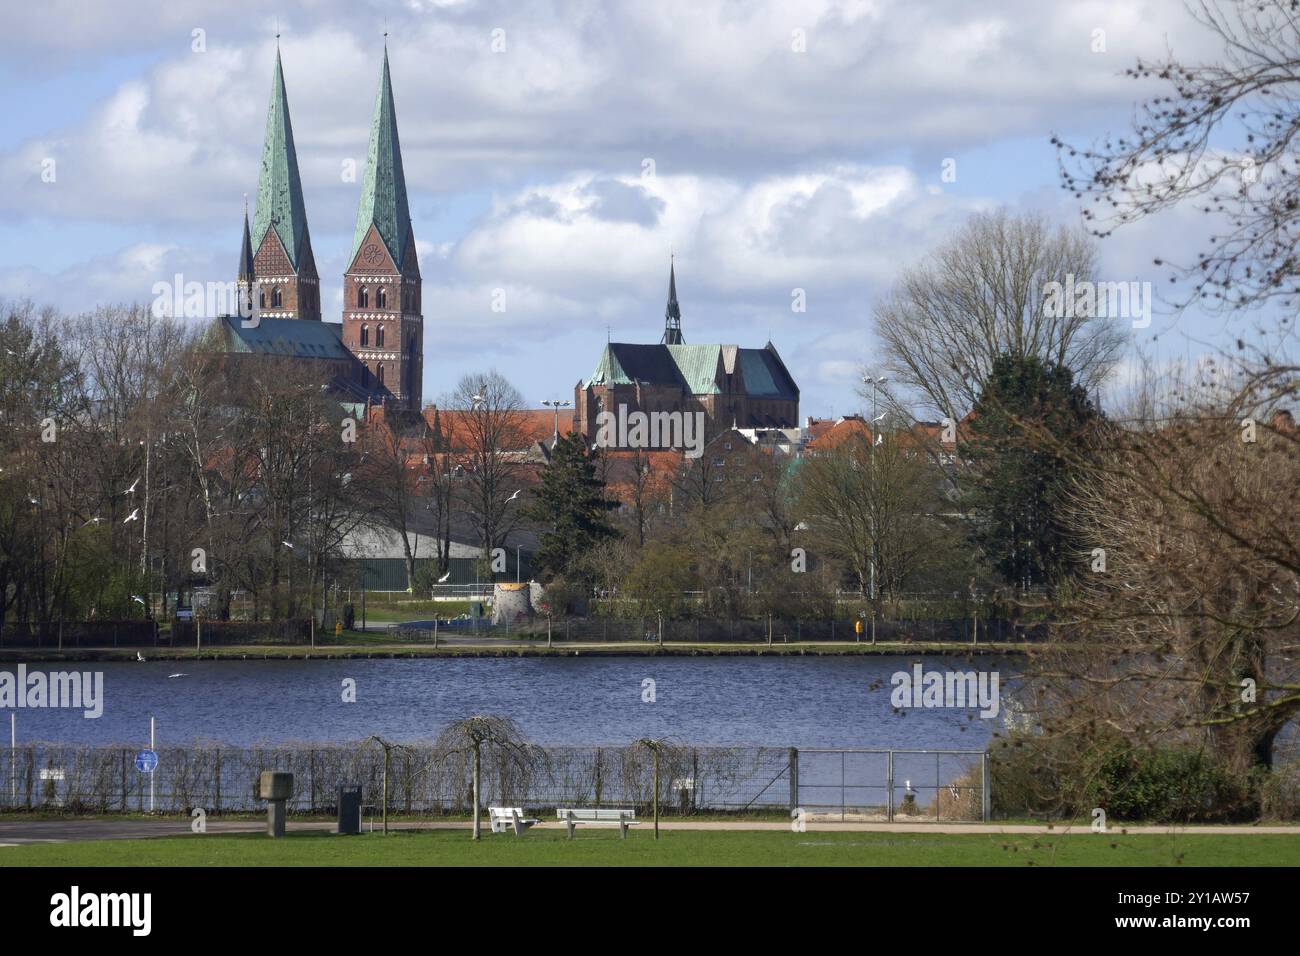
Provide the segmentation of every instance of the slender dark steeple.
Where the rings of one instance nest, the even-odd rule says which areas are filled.
[[[251,239],[247,202],[245,202],[243,235],[237,279],[242,283],[251,283],[255,278],[254,262]]]
[[[665,329],[661,344],[674,345],[685,344],[681,332],[681,315],[675,285],[675,264],[670,256],[670,283],[665,316]]]
[[[243,235],[237,277],[237,286],[243,316],[251,316],[256,286],[256,279],[248,213],[247,197],[245,197]]]

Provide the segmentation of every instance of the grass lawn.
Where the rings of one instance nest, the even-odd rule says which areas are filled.
[[[412,599],[406,597],[383,600],[370,595],[366,603],[367,618],[378,618],[409,619],[436,616],[445,619],[469,612],[471,601],[439,601]],[[361,620],[361,604],[358,598],[353,603],[357,622]]]
[[[1034,836],[758,831],[663,831],[657,842],[648,826],[641,826],[624,842],[614,830],[580,830],[572,842],[561,829],[533,830],[522,838],[485,832],[482,842],[474,845],[467,831],[402,832],[344,837],[318,832],[296,833],[276,842],[261,834],[209,835],[0,847],[0,866],[378,866],[476,865],[783,866],[1259,866],[1300,865],[1300,838],[1286,835],[1152,835],[1087,834]]]

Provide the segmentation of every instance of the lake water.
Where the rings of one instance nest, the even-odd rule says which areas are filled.
[[[533,742],[545,744],[623,744],[641,737],[670,736],[689,744],[918,749],[983,749],[1002,719],[981,719],[975,709],[911,709],[897,712],[890,706],[891,675],[923,659],[927,669],[999,670],[1005,695],[1009,666],[994,659],[895,657],[606,657],[466,658],[317,661],[217,661],[27,665],[30,670],[96,670],[104,673],[104,710],[100,719],[85,719],[78,710],[17,709],[18,743],[41,741],[91,745],[148,743],[150,715],[156,717],[158,746],[214,741],[238,746],[262,743],[351,741],[375,734],[404,741],[431,740],[448,721],[477,713],[501,713],[514,719]],[[356,703],[342,702],[344,679],[356,681]],[[654,703],[643,702],[647,679],[654,680]],[[7,726],[9,709],[0,718]]]

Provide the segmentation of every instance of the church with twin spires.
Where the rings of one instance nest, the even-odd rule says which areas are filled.
[[[314,258],[280,54],[277,50],[255,209],[251,227],[246,208],[237,280],[242,312],[256,315],[253,321],[225,315],[218,323],[221,350],[232,355],[251,354],[285,357],[316,364],[330,388],[346,402],[377,404],[418,413],[422,404],[423,338],[421,279],[407,197],[387,51],[385,47],[355,231],[343,281],[342,322],[323,321],[320,279]]]

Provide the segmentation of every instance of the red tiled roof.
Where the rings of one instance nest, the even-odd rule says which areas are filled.
[[[555,430],[555,414],[552,409],[521,409],[516,416],[518,430],[517,449],[506,450],[523,450],[537,442],[548,441],[553,438]],[[441,428],[448,436],[452,449],[463,449],[471,443],[465,421],[471,413],[462,409],[436,409]],[[560,435],[566,435],[576,430],[574,414],[562,410],[559,419]],[[423,412],[426,422],[432,427],[435,416],[435,406],[427,406]]]
[[[813,434],[806,446],[811,450],[816,451],[827,450],[835,447],[852,437],[863,437],[869,442],[874,439],[870,426],[861,416],[853,415],[833,421],[828,420],[814,421],[808,430]]]

